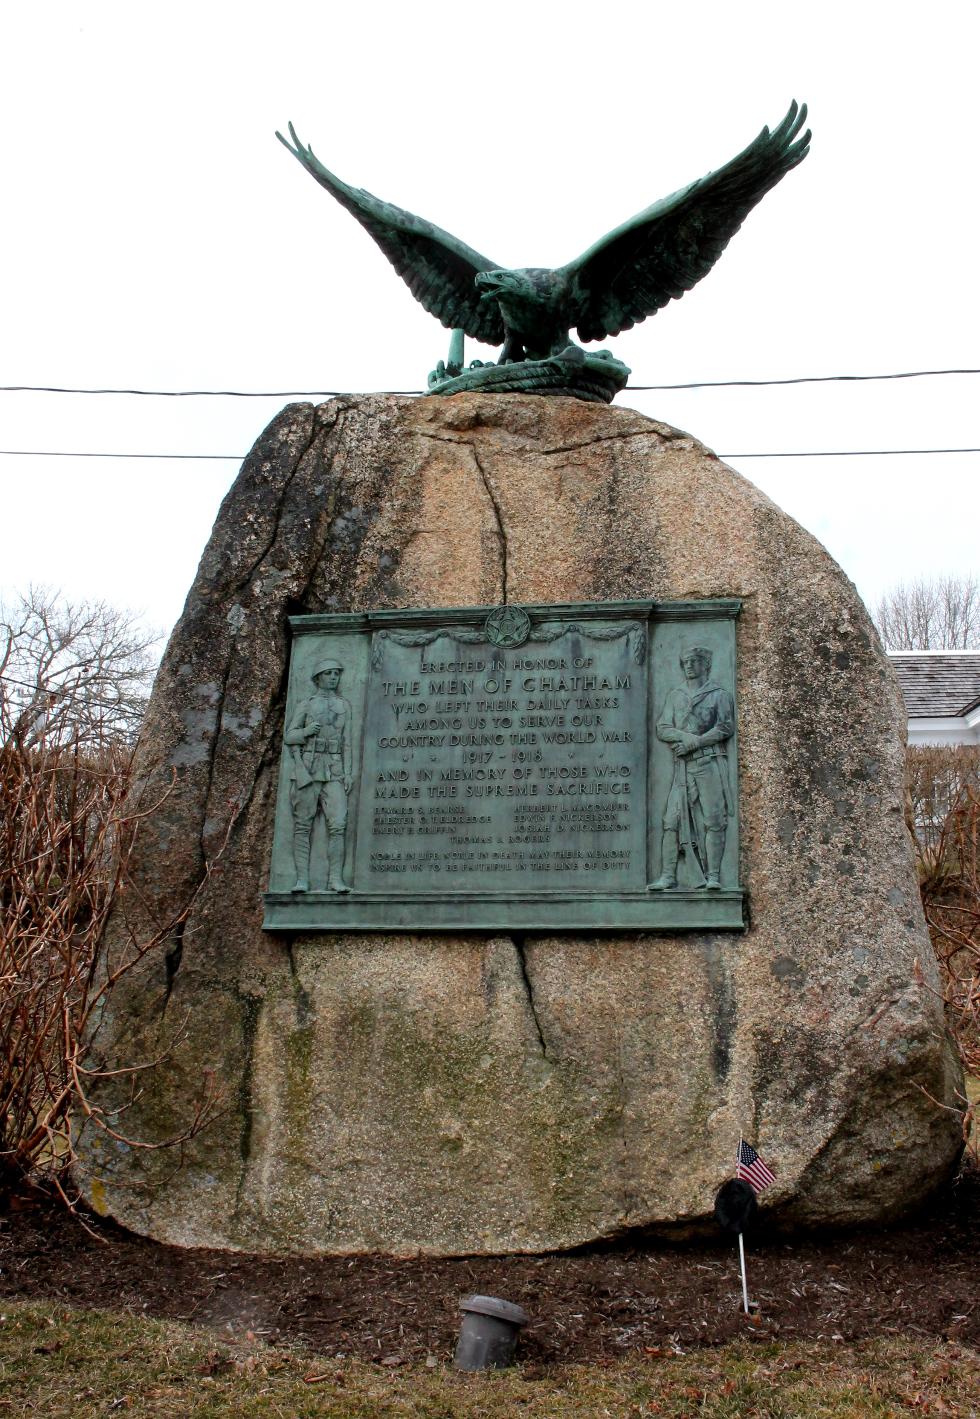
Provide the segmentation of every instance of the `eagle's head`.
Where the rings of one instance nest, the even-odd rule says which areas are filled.
[[[523,346],[529,359],[547,358],[550,353],[567,345],[568,322],[563,309],[564,283],[561,273],[545,268],[524,268],[513,270],[496,269],[478,273],[475,277],[475,284],[482,293],[480,302],[496,301],[509,340],[516,337]]]
[[[552,294],[555,273],[548,269],[528,268],[511,270],[500,269],[481,272],[475,276],[475,284],[483,293],[481,299],[485,301],[493,299],[515,300],[538,305]]]

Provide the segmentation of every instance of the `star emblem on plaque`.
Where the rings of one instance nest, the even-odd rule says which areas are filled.
[[[530,633],[530,619],[526,611],[518,606],[500,606],[490,613],[486,620],[484,630],[487,641],[496,646],[503,648],[519,647],[525,643]]]

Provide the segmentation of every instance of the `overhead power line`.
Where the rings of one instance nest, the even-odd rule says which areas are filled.
[[[127,452],[73,451],[55,450],[0,450],[0,456],[13,456],[17,457],[30,456],[73,458],[149,459],[162,460],[195,460],[232,461],[243,462],[245,455],[228,455],[180,453]]]
[[[903,371],[874,374],[841,374],[770,379],[742,379],[647,385],[626,385],[627,392],[673,391],[707,388],[753,388],[841,382],[889,381],[928,377],[959,376],[980,374],[980,368],[951,368],[945,369]],[[32,392],[85,395],[124,395],[144,397],[181,398],[207,397],[224,398],[292,398],[341,397],[355,392],[342,390],[293,390],[251,391],[220,389],[167,390],[134,388],[36,386],[26,385],[0,386],[0,392]],[[372,391],[376,394],[411,396],[425,394],[421,389]]]
[[[628,391],[656,390],[664,391],[708,388],[741,387],[752,388],[840,382],[859,382],[900,380],[927,377],[980,374],[980,369],[964,368],[960,369],[923,370],[873,374],[848,374],[796,377],[780,379],[706,381],[646,386],[626,385]]]
[[[769,451],[757,452],[719,453],[717,457],[725,459],[772,458],[828,458],[963,454],[980,453],[980,447],[948,447],[944,448],[914,448],[886,449]],[[33,456],[60,458],[92,458],[154,460],[197,460],[243,462],[247,455],[242,454],[228,455],[183,453],[120,452],[17,450],[0,450],[0,456],[22,457]]]
[[[181,398],[205,397],[238,398],[294,398],[339,397],[354,395],[355,391],[335,390],[301,390],[252,391],[217,389],[164,390],[156,389],[11,385],[0,387],[0,392],[35,392],[59,394],[98,395],[128,395],[144,397]],[[427,392],[419,389],[406,390],[381,390],[356,392],[362,395],[395,395],[418,396]]]
[[[958,447],[953,448],[901,449],[826,450],[822,451],[814,450],[770,452],[722,453],[717,456],[725,459],[765,458],[845,457],[888,456],[960,454],[980,453],[980,447]]]

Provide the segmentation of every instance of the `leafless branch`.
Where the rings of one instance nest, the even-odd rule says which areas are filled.
[[[117,1115],[90,1101],[89,1089],[100,1078],[141,1077],[171,1052],[176,1036],[151,1060],[107,1061],[94,1056],[97,1014],[118,982],[164,944],[194,908],[195,896],[173,921],[154,922],[140,934],[132,932],[111,962],[99,953],[108,916],[128,884],[128,868],[139,823],[160,804],[145,802],[134,792],[131,765],[132,741],[146,690],[152,640],[135,633],[131,621],[101,604],[73,606],[34,591],[0,616],[0,931],[0,1192],[43,1176],[72,1207],[65,1178],[74,1158],[74,1130],[83,1123],[135,1148],[179,1146],[204,1128],[222,1107],[214,1075],[206,1073],[197,1099],[189,1101],[187,1122],[175,1137],[150,1143],[123,1133]]]
[[[885,648],[891,651],[970,649],[980,647],[980,579],[971,575],[963,577],[948,576],[935,579],[918,579],[908,583],[901,583],[881,598],[872,614]]]
[[[966,1074],[980,1078],[980,750],[965,748],[910,748],[908,758],[909,816],[916,835],[920,887],[926,919],[940,970],[947,1021],[958,1046]],[[969,1139],[976,1108],[964,1100],[964,1137]],[[979,1146],[974,1132],[972,1147],[976,1151]]]

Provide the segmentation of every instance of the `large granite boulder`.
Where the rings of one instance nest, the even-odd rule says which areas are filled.
[[[89,1137],[82,1151],[89,1198],[128,1226],[174,1243],[288,1252],[486,1253],[566,1248],[639,1228],[682,1229],[706,1220],[743,1131],[779,1173],[766,1204],[787,1225],[887,1220],[916,1203],[950,1173],[960,1149],[957,1119],[944,1109],[960,1079],[946,1039],[903,815],[903,710],[893,676],[855,589],[814,538],[691,437],[629,411],[557,398],[470,396],[413,400],[371,396],[288,406],[262,435],[225,500],[157,681],[138,757],[147,795],[167,795],[140,831],[131,889],[110,925],[110,947],[193,904],[185,922],[116,990],[99,1036],[110,1057],[134,1061],[171,1049],[125,1117],[127,1131],[149,1141],[181,1130],[207,1069],[217,1073],[228,1107],[173,1173],[174,1157]],[[742,872],[751,911],[746,933],[594,934],[268,935],[261,930],[284,711],[289,613],[402,607],[731,596],[744,599],[738,634]]]

